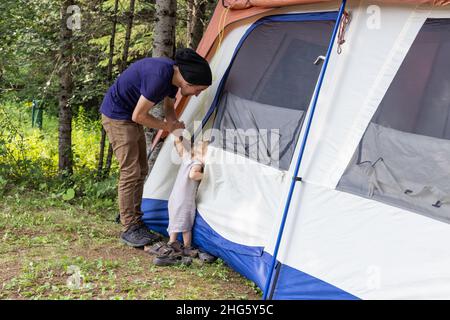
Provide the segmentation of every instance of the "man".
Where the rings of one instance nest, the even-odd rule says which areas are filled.
[[[179,88],[183,96],[198,95],[210,85],[212,81],[211,71],[208,62],[194,51],[190,49],[181,49],[177,53],[174,61],[167,58],[145,58],[132,64],[123,72],[109,89],[105,96],[100,110],[102,114],[102,123],[119,163],[120,173],[118,191],[120,218],[123,229],[121,236],[122,242],[133,247],[141,247],[150,243],[158,237],[150,233],[142,221],[141,203],[145,178],[148,173],[148,168],[145,137],[143,127],[166,130],[171,133],[175,130],[184,128],[184,123],[178,120],[174,108],[175,97]],[[149,110],[160,101],[164,101],[165,120],[160,120],[150,115]]]

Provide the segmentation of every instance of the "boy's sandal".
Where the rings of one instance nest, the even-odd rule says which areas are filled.
[[[181,265],[185,265],[189,266],[192,262],[192,258],[188,257],[175,253],[176,254],[172,254],[162,255],[158,256],[153,259],[153,263],[158,266],[166,266]]]
[[[212,263],[217,260],[217,257],[210,254],[202,250],[199,250],[198,253],[198,257],[202,262],[207,263]]]
[[[150,246],[144,247],[144,251],[148,252],[149,254],[160,255],[165,255],[175,253],[179,254],[183,254],[184,246],[178,241],[171,243],[170,244],[162,241],[154,244]]]
[[[197,258],[199,253],[199,250],[191,246],[192,247],[184,247],[183,250],[183,255],[186,256],[193,258]]]
[[[171,253],[171,252],[175,250],[172,248],[166,243],[162,241],[160,242],[158,242],[150,246],[146,246],[144,247],[144,251],[150,254],[159,255],[166,255]]]
[[[182,243],[177,240],[177,241],[170,243],[168,243],[166,244],[176,252],[182,254],[184,249],[184,247]]]

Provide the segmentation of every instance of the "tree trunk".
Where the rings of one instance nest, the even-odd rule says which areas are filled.
[[[109,47],[109,57],[107,73],[107,82],[109,87],[112,82],[112,76],[113,62],[115,42],[115,38],[117,23],[117,17],[119,0],[115,0],[111,35]],[[100,149],[98,166],[97,171],[97,176],[100,177],[104,176],[103,167],[104,153],[106,137],[106,133],[102,125],[101,134]],[[108,149],[108,155],[109,153],[109,147]]]
[[[190,16],[191,21],[189,22],[190,29],[188,29],[189,35],[189,47],[195,50],[197,47],[203,35],[205,18],[206,9],[208,2],[207,0],[188,0],[193,2],[192,9],[192,13]]]
[[[70,99],[72,95],[73,86],[72,71],[72,30],[68,29],[67,22],[71,15],[72,14],[66,12],[69,6],[74,4],[74,0],[63,0],[60,11],[61,15],[60,28],[60,53],[62,66],[59,72],[60,81],[59,102],[59,142],[58,147],[59,159],[58,166],[60,175],[66,176],[73,174],[72,142],[71,140],[72,128],[72,112],[70,104]]]
[[[128,55],[131,38],[131,34],[133,25],[134,14],[135,4],[135,0],[130,0],[130,7],[126,17],[128,17],[126,30],[125,41],[123,51],[121,64],[119,70],[120,73],[126,69],[127,65]],[[107,157],[104,174],[107,176],[110,170],[112,162],[113,151],[111,143],[109,144]]]
[[[97,177],[100,178],[103,176],[103,168],[104,152],[106,141],[106,132],[102,125],[101,129],[101,133],[100,148],[98,164],[97,169]]]
[[[106,177],[110,174],[109,173],[111,167],[112,161],[113,149],[111,143],[109,143],[107,157],[105,165],[104,173],[104,177]]]
[[[130,7],[128,12],[127,13],[127,25],[123,53],[121,66],[120,68],[120,72],[121,72],[126,69],[127,65],[128,55],[131,37],[131,35],[133,24],[134,12],[135,4],[135,0],[130,0]]]
[[[193,16],[192,18],[194,4],[194,0],[186,0],[187,8],[187,22],[186,26],[187,30],[187,35],[188,39],[187,40],[187,44],[191,43],[190,42],[191,33],[192,29],[192,24]]]
[[[176,0],[156,0],[156,18],[154,32],[153,46],[153,50],[152,57],[167,57],[171,58],[175,55],[173,50],[174,46],[175,29],[176,21],[176,13],[177,5]]]
[[[108,85],[111,85],[112,81],[112,76],[113,62],[115,43],[115,39],[117,24],[117,20],[118,8],[119,0],[115,0],[113,17],[112,24],[112,28],[110,41],[109,48],[109,57],[107,73],[107,77]]]
[[[176,18],[177,4],[176,0],[156,0],[156,18],[154,32],[152,56],[155,57],[166,57],[173,58],[175,53],[175,36]],[[163,143],[160,141],[151,152],[151,155],[149,161],[149,170],[151,171]],[[161,119],[164,117],[162,102],[151,109],[151,114]],[[150,147],[157,130],[151,129],[147,137]]]

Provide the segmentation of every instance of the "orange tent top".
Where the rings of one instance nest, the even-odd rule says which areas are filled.
[[[217,39],[223,37],[226,33],[225,28],[231,24],[236,23],[244,19],[264,13],[273,9],[292,5],[331,2],[334,0],[219,0],[211,20],[198,46],[197,51],[203,57],[210,61],[214,52],[213,48],[217,47]],[[430,4],[434,6],[444,6],[450,4],[450,0],[376,0],[380,3],[401,4]],[[188,101],[189,97],[184,97],[178,94],[177,101],[175,106],[177,115],[181,114]],[[153,144],[154,147],[160,138],[167,136],[167,133],[160,130],[155,138]]]
[[[332,0],[224,0],[224,5],[232,9],[244,9],[252,7],[263,7],[270,8],[301,4],[306,4],[324,2],[329,2]],[[383,3],[400,3],[423,4],[442,5],[446,5],[450,3],[450,0],[378,0],[378,2]]]

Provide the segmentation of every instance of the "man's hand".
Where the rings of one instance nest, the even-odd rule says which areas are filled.
[[[171,133],[178,137],[181,136],[182,132],[182,129],[186,128],[184,122],[176,120],[174,121],[166,122],[167,124],[166,130],[170,133]],[[179,129],[181,130],[178,130]]]
[[[149,111],[155,104],[141,95],[141,96],[132,115],[132,121],[145,126],[149,128],[160,129],[171,132],[179,128],[184,128],[184,124],[176,120],[173,120],[169,122],[164,121],[156,118],[149,114]]]

